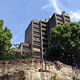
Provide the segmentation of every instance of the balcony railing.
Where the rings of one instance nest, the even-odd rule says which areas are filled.
[[[33,29],[34,32],[39,32],[41,31],[37,29]]]
[[[58,21],[59,20],[62,20],[62,17],[57,16]]]
[[[40,42],[34,41],[33,40],[33,45],[40,46]]]
[[[38,32],[33,31],[33,34],[36,35],[40,35],[40,33]]]
[[[42,28],[42,31],[47,31],[47,29],[46,28]]]

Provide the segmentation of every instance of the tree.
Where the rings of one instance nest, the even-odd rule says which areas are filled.
[[[12,32],[11,34],[10,29],[7,28],[9,27],[5,27],[3,30],[3,26],[4,22],[3,20],[0,20],[0,56],[3,55],[7,54],[12,52],[11,47],[12,45],[10,41],[12,37]]]
[[[51,57],[53,55],[54,57],[54,54],[57,58],[57,55],[59,59],[60,58],[66,62],[64,63],[75,65],[73,64],[77,64],[80,65],[80,22],[75,23],[77,22],[73,23],[66,23],[62,25],[59,25],[51,29],[50,33],[51,43],[51,47],[50,51],[51,51]],[[50,54],[50,53],[48,54],[49,56]],[[55,52],[57,53],[54,53]]]
[[[14,44],[13,46],[16,48],[20,47],[19,46],[19,44]]]

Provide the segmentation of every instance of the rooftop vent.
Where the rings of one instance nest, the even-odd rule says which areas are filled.
[[[65,14],[65,11],[62,11],[62,14]]]

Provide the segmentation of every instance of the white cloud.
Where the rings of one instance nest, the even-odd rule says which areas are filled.
[[[48,0],[49,3],[41,8],[43,9],[47,9],[45,8],[53,7],[57,13],[58,12],[61,13],[61,11],[59,7],[58,6],[58,0]]]
[[[60,14],[61,11],[59,7],[58,6],[58,0],[49,0],[53,7],[56,11],[57,12],[59,12]]]
[[[61,13],[63,11],[61,10],[67,11],[70,16],[72,22],[73,21],[80,21],[80,10],[76,11],[77,12],[71,11],[66,7],[60,3],[60,0],[48,0],[48,4],[42,7],[42,9],[45,9],[50,8],[54,9],[55,12]],[[66,1],[69,3],[71,3],[71,0]]]
[[[70,12],[70,16],[72,21],[80,21],[80,11],[75,12],[71,11]]]
[[[44,9],[45,9],[49,7],[49,5],[46,5],[41,8]]]

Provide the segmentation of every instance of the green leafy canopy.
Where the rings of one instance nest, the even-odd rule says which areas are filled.
[[[73,51],[74,53],[74,49],[76,54],[79,50],[80,52],[80,23],[65,23],[67,24],[56,26],[55,28],[51,29],[51,33],[50,31],[51,37],[51,42],[52,42],[54,47],[57,46],[58,46],[62,49],[63,49],[67,52],[72,52]]]
[[[7,53],[11,53],[11,49],[10,48],[12,45],[10,41],[12,37],[12,34],[9,28],[8,30],[8,27],[5,27],[3,30],[3,26],[4,22],[3,20],[0,20],[0,55],[7,54]]]
[[[51,45],[51,49],[48,51],[51,51],[47,54],[49,55],[53,56],[52,55],[54,56],[54,54],[59,57],[63,59],[64,59],[64,61],[70,64],[75,64],[73,63],[80,65],[80,22],[73,22],[69,23],[66,23],[62,25],[59,25],[51,29],[50,33]],[[57,55],[55,54],[58,53]]]

